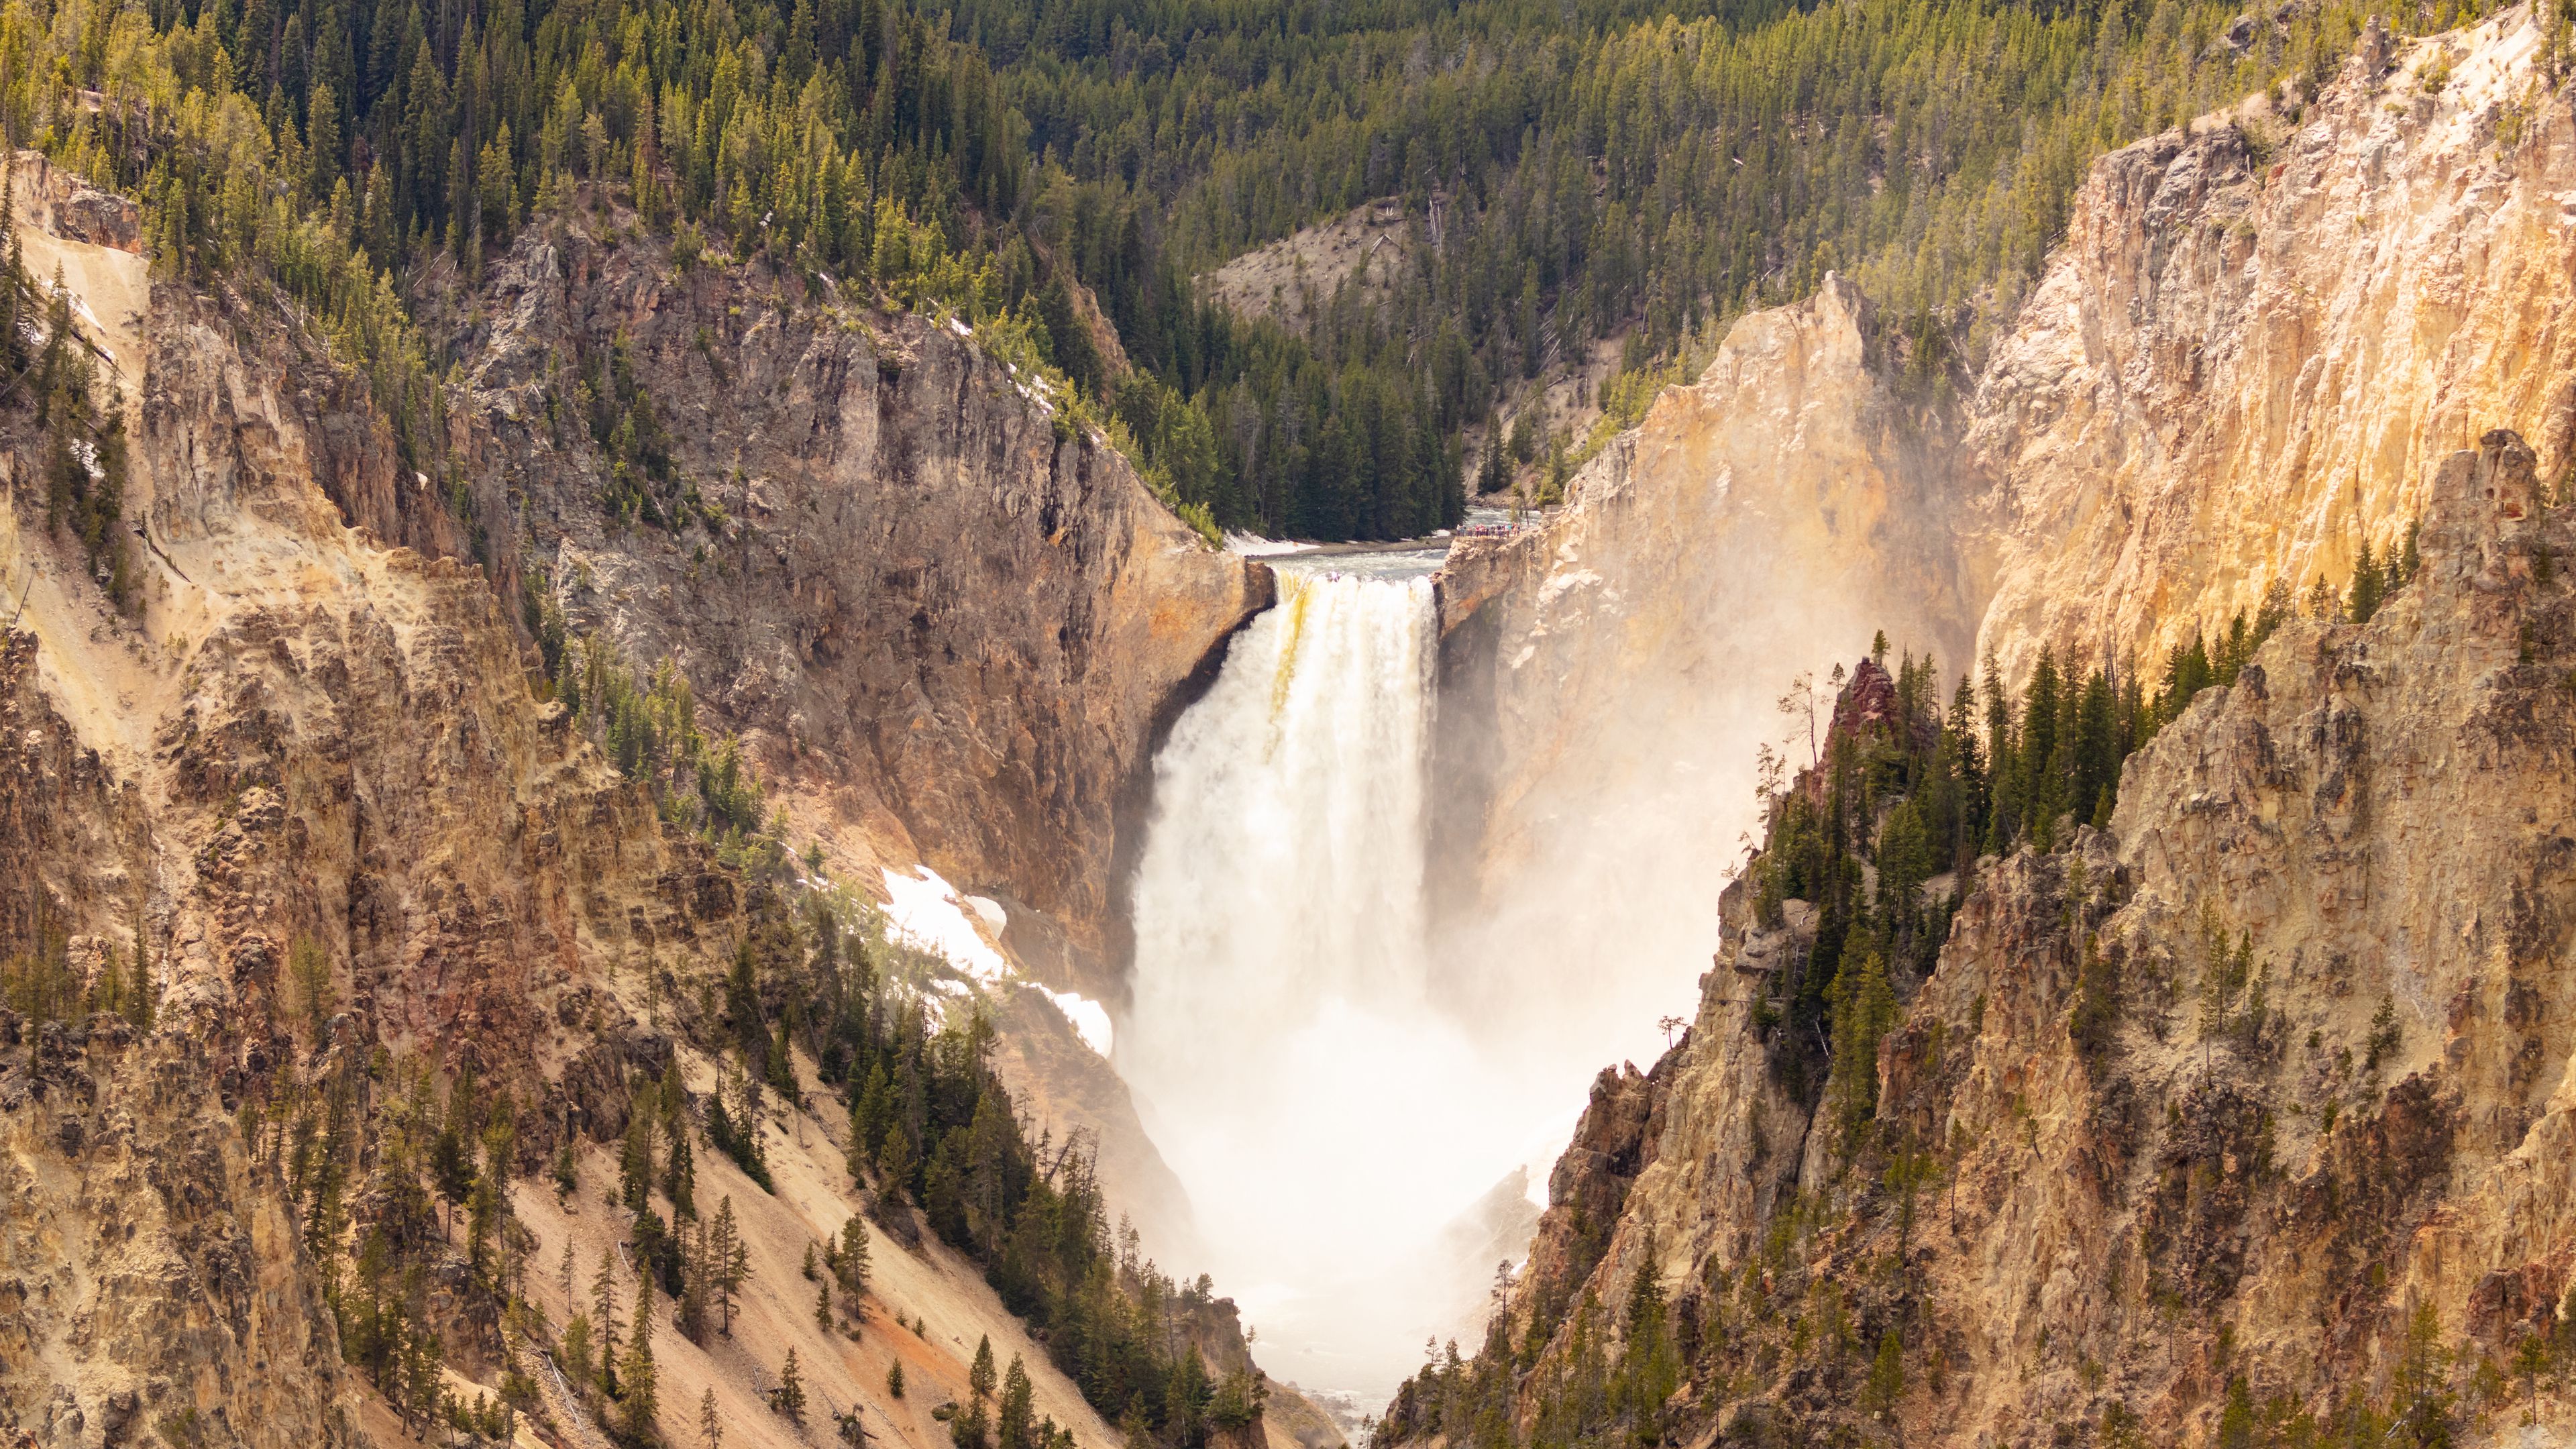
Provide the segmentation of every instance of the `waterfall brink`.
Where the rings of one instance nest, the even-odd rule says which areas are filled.
[[[1430,579],[1303,572],[1282,568],[1280,602],[1235,640],[1215,686],[1181,718],[1156,761],[1156,810],[1135,882],[1134,1010],[1118,1036],[1117,1065],[1139,1095],[1152,1136],[1189,1189],[1222,1278],[1263,1333],[1264,1362],[1311,1385],[1349,1384],[1404,1372],[1452,1285],[1407,1284],[1407,1258],[1528,1151],[1529,1122],[1546,1110],[1481,1055],[1436,993],[1425,932],[1426,785],[1437,627]]]

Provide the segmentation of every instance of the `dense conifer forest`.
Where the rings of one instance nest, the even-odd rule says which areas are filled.
[[[152,254],[165,275],[254,272],[292,293],[371,374],[411,461],[439,477],[444,360],[408,319],[421,290],[470,284],[520,229],[577,202],[626,206],[682,258],[756,263],[965,319],[1065,376],[1170,499],[1221,525],[1329,538],[1407,536],[1455,520],[1492,422],[1602,339],[1620,339],[1621,377],[1600,387],[1609,427],[1628,420],[1744,309],[1804,295],[1828,268],[1851,271],[1885,307],[1910,365],[1933,392],[2017,305],[2092,155],[2279,80],[2303,96],[2346,55],[2366,8],[2319,0],[2232,26],[2233,0],[1745,2],[1248,0],[968,0],[954,9],[887,0],[15,0],[0,11],[0,135],[146,200]],[[1391,295],[1334,299],[1303,333],[1212,306],[1199,276],[1239,252],[1379,197],[1400,201],[1410,239]],[[2401,29],[2446,26],[2464,17],[2450,0],[2395,17]],[[1094,293],[1128,364],[1087,323],[1075,289]]]

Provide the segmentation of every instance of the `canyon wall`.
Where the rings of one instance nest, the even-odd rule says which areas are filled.
[[[888,311],[766,272],[727,266],[683,268],[609,219],[573,212],[559,225],[531,228],[444,322],[467,361],[457,432],[497,570],[560,608],[570,635],[605,640],[640,670],[668,660],[690,684],[707,727],[738,732],[798,845],[815,841],[831,875],[882,896],[881,873],[926,865],[1007,913],[995,940],[1034,981],[1115,1005],[1124,1002],[1128,932],[1122,890],[1150,813],[1151,749],[1194,691],[1211,679],[1227,638],[1273,597],[1268,568],[1208,546],[1154,497],[1122,454],[1071,422],[1041,382],[988,355],[961,324]],[[1004,1009],[1003,1072],[1043,1124],[1096,1144],[1106,1185],[1165,1259],[1187,1260],[1198,1247],[1187,1196],[1143,1130],[1124,1084],[1100,1053],[1082,1049],[1051,1004],[1023,990]],[[615,514],[606,504],[622,462],[592,434],[588,412],[622,366],[668,439],[663,525]]]
[[[2276,95],[2114,152],[2094,165],[2040,283],[1989,361],[1974,402],[1971,488],[1988,489],[1996,586],[1979,638],[2020,679],[2045,641],[2091,661],[2132,656],[2160,674],[2165,649],[2256,605],[2274,579],[2301,593],[2320,575],[2341,588],[2366,537],[2381,558],[2400,547],[2440,460],[2494,426],[2529,438],[2553,484],[2576,456],[2576,242],[2569,225],[2576,125],[2536,68],[2543,34],[2520,7],[2467,31],[2401,45],[2373,30],[2336,81],[2296,114]]]
[[[2367,1409],[2437,1414],[2472,1442],[2537,1442],[2576,1423],[2562,1380],[2504,1383],[2526,1344],[2564,1340],[2576,1278],[2568,972],[2576,905],[2568,864],[2576,611],[2564,570],[2576,517],[2549,505],[2576,445],[2576,366],[2567,335],[2575,124],[2542,73],[2539,32],[2519,9],[2473,29],[2399,46],[2377,31],[2294,123],[2277,97],[2110,154],[2095,166],[2042,285],[1992,356],[1936,495],[1955,531],[1954,601],[2015,680],[2048,644],[2081,663],[2142,661],[2153,689],[2165,649],[2258,603],[2270,583],[2345,585],[2364,536],[2384,558],[2419,524],[2422,571],[2366,624],[2294,612],[2232,687],[2208,690],[2127,764],[2111,824],[1978,863],[1932,974],[1903,982],[1864,1134],[1828,1122],[1809,1049],[1784,1040],[1769,985],[1807,957],[1816,913],[1796,900],[1766,929],[1737,882],[1690,1034],[1649,1072],[1604,1072],[1550,1186],[1550,1208],[1487,1348],[1524,1429],[1558,1422],[1652,1282],[1685,1344],[1677,1433],[1723,1443],[2215,1443]],[[1499,676],[1555,647],[1549,600],[1658,589],[1657,570],[1494,574],[1492,558],[1556,552],[1595,503],[1579,494],[1563,521],[1527,539],[1462,552],[1459,638],[1509,622],[1486,654]],[[1438,1414],[1430,1375],[1398,1403],[1400,1440]]]
[[[2413,1315],[2429,1304],[2470,1420],[2502,1435],[2523,1410],[2464,1390],[2477,1363],[2505,1364],[2528,1335],[2554,1333],[2576,1277],[2576,1198],[2564,1167],[2575,1122],[2567,954],[2576,943],[2576,884],[2561,823],[2576,813],[2576,709],[2562,679],[2576,651],[2576,598],[2543,560],[2576,546],[2576,520],[2530,509],[2535,457],[2517,436],[2501,431],[2446,461],[2425,490],[2424,571],[2367,625],[2294,620],[2233,686],[2207,692],[2129,764],[2113,829],[1985,864],[1939,959],[1878,1051],[1877,1139],[1928,1154],[1929,1170],[1911,1182],[1888,1175],[1886,1149],[1858,1152],[1784,1081],[1778,1029],[1759,1017],[1761,971],[1799,941],[1797,910],[1774,932],[1732,925],[1689,1040],[1644,1077],[1606,1075],[1565,1162],[1510,1324],[1517,1339],[1541,1303],[1594,1292],[1617,1321],[1644,1264],[1717,1353],[1716,1391],[1701,1401],[1733,1441],[1879,1418],[1905,1443],[2011,1443],[2135,1415],[2148,1443],[2207,1443],[2238,1379],[2251,1402],[2324,1417],[2344,1398],[2384,1403],[2401,1385]],[[2262,984],[2250,1017],[2205,1007],[2234,950],[2248,951]],[[1901,1325],[1905,1389],[1881,1410],[1866,1407],[1874,1346]],[[2542,1392],[2544,1424],[2576,1423],[2576,1403]],[[1563,1324],[1547,1352],[1575,1351]]]
[[[46,520],[32,449],[9,449],[0,512],[13,604],[0,678],[11,726],[1,841],[13,938],[42,955],[51,937],[81,984],[152,961],[162,1033],[145,1037],[107,1017],[71,1031],[6,1014],[8,1274],[0,1384],[23,1429],[68,1447],[160,1429],[192,1443],[344,1442],[348,1389],[274,1159],[257,1160],[233,1115],[246,1089],[303,1056],[293,1024],[326,1013],[335,1041],[513,1071],[559,1123],[572,1091],[565,1064],[590,1046],[556,1010],[609,960],[657,948],[682,958],[742,931],[740,886],[691,843],[666,837],[649,802],[529,690],[516,640],[479,572],[379,540],[348,513],[398,523],[401,473],[363,385],[258,298],[163,285],[142,315],[90,305],[117,292],[84,295],[84,325],[133,396],[127,504],[141,581],[133,608],[115,608]],[[288,974],[299,943],[328,963],[321,990]],[[104,247],[81,234],[40,234],[54,248]],[[98,277],[122,264],[88,255]]]
[[[1537,962],[1501,1004],[1537,1023],[1594,1022],[1588,1041],[1627,1040],[1669,1005],[1650,983],[1688,982],[1715,934],[1715,888],[1739,861],[1755,812],[1744,768],[1761,744],[1797,733],[1796,761],[1807,760],[1806,714],[1785,720],[1776,705],[1790,674],[1854,656],[1884,627],[1895,646],[1964,669],[1982,590],[1964,541],[1973,515],[1957,495],[1947,415],[1903,388],[1864,297],[1832,277],[1812,300],[1743,317],[1695,385],[1666,390],[1641,422],[1576,474],[1567,506],[1513,536],[1459,538],[1438,578],[1444,635],[1435,746],[1434,886],[1454,979],[1472,983],[1500,961]],[[1608,948],[1637,968],[1609,983],[1561,967]]]
[[[1267,569],[1206,545],[1154,498],[1122,455],[1070,424],[1039,384],[986,354],[963,329],[736,267],[675,268],[661,247],[615,239],[579,216],[526,233],[455,322],[473,404],[466,443],[512,537],[579,632],[597,631],[640,665],[673,660],[717,725],[740,731],[799,829],[819,836],[835,864],[865,874],[920,863],[1008,908],[1013,953],[1055,985],[1114,1000],[1123,989],[1124,927],[1113,884],[1141,829],[1150,747],[1188,680],[1271,594]],[[669,437],[673,485],[703,500],[685,527],[617,520],[603,506],[615,460],[590,437],[579,396],[619,347]]]
[[[180,1448],[410,1442],[425,1420],[399,1421],[342,1348],[309,1238],[333,1232],[286,1117],[328,1100],[348,1150],[350,1233],[435,1234],[424,1316],[466,1395],[531,1362],[472,1290],[457,1211],[416,1220],[419,1107],[398,1102],[414,1067],[471,1068],[517,1103],[511,1168],[534,1175],[564,1145],[591,1198],[521,1191],[512,1252],[612,1251],[597,1184],[614,1183],[633,1087],[676,1064],[700,1108],[716,1086],[707,1003],[746,937],[766,953],[795,932],[784,889],[674,829],[533,678],[522,572],[545,538],[544,577],[575,616],[648,665],[667,656],[707,670],[710,725],[743,727],[795,813],[838,772],[894,801],[836,864],[913,863],[886,846],[953,837],[960,875],[1002,895],[1072,906],[1028,919],[1041,944],[1094,963],[1108,927],[1106,867],[1153,733],[1182,683],[1262,597],[1268,575],[1203,547],[1097,442],[1057,439],[1048,410],[970,342],[920,319],[878,317],[873,333],[816,315],[775,372],[754,328],[718,354],[755,425],[808,424],[847,468],[835,486],[781,490],[751,444],[731,514],[755,525],[681,541],[598,528],[596,457],[557,469],[512,422],[511,349],[453,397],[444,483],[407,465],[364,380],[261,285],[147,283],[126,230],[91,225],[113,198],[79,191],[80,205],[20,216],[30,254],[66,255],[81,329],[126,395],[135,597],[117,607],[47,515],[41,437],[14,411],[0,456],[0,566],[9,626],[0,658],[0,911],[13,977],[59,958],[75,990],[121,981],[132,1020],[137,961],[150,962],[154,1026],[0,1014],[0,1430],[58,1449],[160,1439]],[[743,1200],[757,1278],[788,1277],[721,1353],[666,1336],[665,1436],[692,1428],[702,1386],[743,1411],[727,1439],[786,1446],[802,1432],[761,1405],[780,1353],[799,1347],[812,1393],[909,1445],[946,1437],[930,1411],[963,1389],[979,1336],[1026,1356],[1038,1406],[1094,1443],[1113,1437],[964,1259],[929,1241],[912,1253],[884,1240],[867,1350],[814,1323],[796,1255],[861,1208],[829,1084],[811,1082],[812,1114],[773,1102],[757,1124],[783,1188],[775,1198],[706,1152],[699,1189]],[[1106,1065],[1061,1029],[1070,1116],[1133,1121]],[[836,694],[798,694],[810,658],[842,661]],[[753,287],[739,276],[696,284],[726,318]],[[818,421],[806,382],[863,378]],[[774,506],[843,530],[761,531]],[[899,1352],[919,1387],[899,1401],[883,1385]],[[887,1319],[899,1307],[923,1325],[909,1347]],[[540,532],[556,506],[593,527]],[[817,708],[814,740],[785,700]]]

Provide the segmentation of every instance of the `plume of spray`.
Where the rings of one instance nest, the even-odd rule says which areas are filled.
[[[1419,1363],[1425,1333],[1475,1342],[1495,1263],[1463,1218],[1493,1220],[1490,1188],[1521,1167],[1542,1183],[1601,1069],[1663,1054],[1667,1019],[1694,1017],[1718,933],[1718,898],[1758,826],[1757,761],[1770,744],[1801,766],[1831,698],[1802,694],[1784,715],[1782,688],[1858,657],[1881,626],[1964,667],[1972,614],[1934,466],[1872,420],[1855,297],[1831,285],[1813,305],[1745,319],[1699,386],[1668,392],[1643,427],[1578,479],[1578,503],[1542,536],[1453,552],[1446,586],[1484,600],[1444,643],[1431,588],[1420,579],[1285,577],[1281,605],[1238,638],[1213,691],[1184,717],[1157,761],[1157,811],[1137,880],[1135,1010],[1119,1032],[1118,1061],[1214,1245],[1213,1268],[1261,1330],[1264,1366],[1304,1384],[1382,1394]],[[1801,367],[1748,362],[1797,349]]]

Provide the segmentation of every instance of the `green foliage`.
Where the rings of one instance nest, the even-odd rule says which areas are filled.
[[[2085,934],[2078,967],[2077,1001],[2069,1022],[2069,1034],[2088,1065],[2099,1066],[2113,1045],[2121,1008],[2120,964],[2116,955],[2104,952],[2096,935]]]
[[[28,401],[39,438],[47,528],[71,536],[80,546],[86,570],[112,606],[130,611],[138,601],[123,501],[129,468],[124,412],[112,374],[101,376],[93,345],[74,327],[71,294],[59,275],[42,283],[28,274],[15,231],[14,175],[0,187],[0,337],[0,402]],[[6,43],[7,19],[0,15],[0,43]]]
[[[766,1191],[775,1191],[761,1142],[762,1111],[758,1079],[752,1073],[721,1067],[716,1090],[708,1100],[706,1129],[709,1142]]]
[[[2239,931],[2231,949],[2225,924],[2214,904],[2204,903],[2199,928],[2203,961],[2198,1026],[2202,1039],[2229,1038],[2249,1046],[2258,1038],[2266,1010],[2264,1002],[2269,964],[2257,969],[2249,931]]]
[[[1883,959],[1871,934],[1856,931],[1846,936],[1841,962],[1826,992],[1832,1011],[1833,1060],[1828,1090],[1846,1155],[1857,1150],[1876,1112],[1878,1101],[1877,1055],[1880,1042],[1898,1019],[1898,1007]]]
[[[1610,1384],[1610,1412],[1629,1423],[1631,1441],[1640,1447],[1664,1443],[1666,1405],[1680,1385],[1684,1369],[1673,1333],[1670,1305],[1657,1272],[1651,1239],[1630,1281],[1621,1341],[1622,1350]]]
[[[2418,1302],[2408,1316],[2403,1347],[2391,1386],[2391,1414],[2390,1441],[2414,1449],[2446,1449],[2455,1442],[2457,1397],[2449,1385],[2450,1354],[2442,1340],[2438,1312],[2429,1299]]]
[[[807,1396],[796,1349],[791,1345],[780,1367],[780,1382],[769,1390],[769,1402],[772,1410],[795,1423],[802,1424],[807,1404]]]
[[[639,1272],[636,1281],[637,1295],[633,1319],[633,1337],[618,1376],[621,1386],[616,1424],[621,1439],[632,1445],[647,1445],[653,1441],[655,1416],[658,1408],[658,1374],[651,1346],[654,1280],[650,1274]]]
[[[1930,7],[1906,0],[1833,7],[1622,0],[1252,4],[1231,0],[1129,12],[1096,3],[971,0],[956,13],[960,32],[978,37],[1032,138],[1063,164],[1035,180],[1050,250],[1073,258],[1138,362],[1184,393],[1216,424],[1228,478],[1214,505],[1219,520],[1303,531],[1323,522],[1380,523],[1342,510],[1315,429],[1347,403],[1296,381],[1317,358],[1422,396],[1442,434],[1479,423],[1498,400],[1606,338],[1631,338],[1606,425],[1548,472],[1570,472],[1724,317],[1810,292],[1828,267],[1854,272],[1900,324],[1905,365],[1937,401],[1955,350],[1974,363],[1996,323],[2014,313],[2092,155],[2293,74],[2313,84],[2348,52],[2361,12],[2346,4],[2298,14],[2242,52],[2213,42],[2235,12],[2209,0],[2144,15],[2114,8]],[[1210,313],[1187,279],[1253,246],[1382,197],[1402,206],[1404,259],[1376,301],[1356,284],[1314,299],[1304,337]]]
[[[1050,1356],[1105,1414],[1139,1404],[1150,1430],[1170,1449],[1203,1449],[1223,1392],[1165,1326],[1207,1302],[1204,1287],[1182,1287],[1138,1255],[1133,1232],[1114,1233],[1088,1153],[1028,1136],[990,1060],[995,1029],[980,1011],[950,1009],[944,1022],[934,1018],[924,992],[881,974],[880,963],[903,960],[871,913],[854,932],[831,904],[818,901],[784,930],[758,924],[736,951],[713,1024],[733,1046],[705,1112],[709,1142],[754,1161],[762,1084],[797,1050],[845,1094],[852,1128],[851,1168],[864,1182],[873,1173],[881,1221],[919,1204],[933,1231],[981,1266],[1006,1307],[1038,1328]],[[850,1307],[866,1286],[869,1229],[854,1217],[815,1262],[816,1278],[837,1283]],[[1016,1434],[1009,1380],[996,1384],[989,1358],[978,1372],[984,1393],[951,1426],[984,1444]],[[699,1281],[729,1257],[728,1201],[683,1270],[684,1281]],[[1057,1449],[1062,1431],[1044,1421],[1025,1427],[1029,1449]]]
[[[2376,1072],[2382,1063],[2394,1057],[2403,1043],[2403,1030],[2396,1017],[2392,994],[2384,993],[2372,1019],[2365,1047],[2364,1072]]]
[[[86,989],[69,961],[67,934],[51,918],[44,892],[37,892],[32,948],[0,960],[0,1003],[38,1023],[71,1020],[85,1008]]]
[[[590,439],[607,455],[610,481],[600,503],[613,522],[640,522],[677,531],[687,526],[699,500],[694,486],[682,487],[673,468],[668,437],[652,400],[636,375],[627,339],[621,334],[612,340],[604,360],[595,349],[580,352],[577,379],[574,383],[574,412],[586,423]]]
[[[694,695],[688,680],[668,658],[640,675],[611,644],[594,635],[566,643],[561,612],[551,593],[531,582],[521,605],[550,668],[553,693],[623,774],[646,784],[666,822],[699,833],[726,863],[771,876],[787,870],[787,852],[765,812],[765,790],[738,737],[728,734],[711,740],[697,725]]]
[[[1600,339],[1628,338],[1602,429],[1551,460],[1561,480],[1737,311],[1809,292],[1828,267],[1853,271],[1896,320],[1887,339],[1931,401],[2018,305],[2092,155],[2288,75],[2312,85],[2348,50],[2362,11],[2344,2],[2293,13],[2242,50],[2212,42],[2233,11],[2210,0],[2155,11],[1882,0],[1816,10],[1745,0],[1245,5],[1239,0],[1116,13],[1096,0],[979,0],[946,12],[885,0],[742,8],[726,0],[508,1],[480,12],[360,0],[312,8],[18,0],[6,13],[0,134],[146,200],[153,252],[167,274],[264,276],[308,307],[347,359],[366,368],[408,461],[440,475],[443,400],[392,281],[442,257],[470,279],[516,230],[571,206],[626,207],[691,267],[711,248],[1017,333],[1080,391],[1122,412],[1139,378],[1158,415],[1173,398],[1187,423],[1132,429],[1140,460],[1196,522],[1338,537],[1416,533],[1458,517],[1463,429]],[[1404,259],[1376,299],[1355,287],[1318,299],[1302,332],[1209,306],[1192,276],[1251,246],[1382,196],[1405,213]],[[677,518],[683,505],[628,457],[605,502],[624,516]],[[1137,371],[1117,376],[1076,301],[1076,281],[1091,289]]]
[[[2378,609],[2390,588],[2391,583],[2375,556],[2369,539],[2366,534],[2361,542],[2352,577],[2347,590],[2345,605],[2347,615],[2353,623],[2366,623]]]
[[[1867,1378],[1863,1386],[1860,1402],[1864,1412],[1881,1415],[1892,1412],[1902,1398],[1905,1387],[1905,1377],[1902,1340],[1897,1330],[1891,1327],[1882,1334]]]
[[[320,943],[308,935],[298,934],[290,946],[288,962],[288,982],[296,1008],[303,1015],[310,1030],[318,1036],[333,1009],[335,998],[332,969],[329,957]]]

